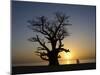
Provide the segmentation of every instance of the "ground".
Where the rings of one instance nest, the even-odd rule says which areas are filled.
[[[70,71],[79,70],[83,70],[96,69],[96,63],[84,63],[82,64],[74,64],[66,65],[52,66],[20,66],[12,67],[12,74],[22,74],[33,73],[37,73],[50,72],[64,71]]]

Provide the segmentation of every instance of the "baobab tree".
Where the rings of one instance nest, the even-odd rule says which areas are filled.
[[[67,49],[63,48],[64,44],[63,45],[62,41],[65,37],[69,36],[69,34],[66,28],[66,26],[71,25],[70,23],[69,25],[69,17],[71,16],[66,16],[65,14],[58,12],[56,14],[55,12],[53,19],[49,19],[51,18],[47,19],[49,18],[44,16],[37,17],[34,19],[28,21],[29,25],[28,27],[32,30],[33,30],[34,33],[38,33],[36,35],[28,39],[28,40],[32,42],[36,42],[40,44],[40,47],[37,47],[37,50],[35,52],[39,57],[40,55],[40,58],[46,61],[48,61],[50,66],[53,65],[59,65],[59,63],[58,58],[62,58],[61,57],[59,54],[60,52],[65,51],[66,53],[71,51],[68,50],[70,49]],[[40,38],[40,34],[43,35],[43,38]],[[48,44],[51,45],[51,50],[48,46]]]

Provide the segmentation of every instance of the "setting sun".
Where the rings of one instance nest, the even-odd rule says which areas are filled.
[[[70,52],[66,53],[67,52],[61,52],[60,55],[61,55],[61,59],[71,59],[71,53]]]
[[[75,63],[70,59],[72,59],[72,55],[71,52],[65,53],[67,52],[62,52],[60,53],[61,57],[61,58],[59,62],[61,63],[59,64],[68,64]]]

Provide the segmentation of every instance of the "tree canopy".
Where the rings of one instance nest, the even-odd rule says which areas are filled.
[[[62,41],[65,37],[69,36],[68,30],[67,30],[66,26],[72,25],[69,23],[69,20],[70,16],[66,16],[64,13],[56,12],[54,15],[53,19],[52,20],[45,16],[35,17],[37,18],[28,21],[28,23],[31,25],[27,26],[32,30],[33,30],[34,33],[37,33],[36,36],[34,36],[28,39],[29,41],[34,42],[38,42],[40,45],[41,46],[36,49],[38,50],[34,52],[38,53],[36,54],[42,58],[40,59],[46,60],[50,62],[50,59],[52,59],[51,61],[53,60],[53,62],[57,62],[58,58],[62,57],[59,55],[58,54],[58,53],[63,51],[68,52],[69,52],[69,49],[67,49],[63,48],[64,44],[63,45]],[[49,49],[47,45],[49,43],[51,45],[51,49]],[[45,38],[40,38],[39,34],[43,35],[44,37]],[[55,59],[50,58],[52,57],[51,56],[55,57]]]

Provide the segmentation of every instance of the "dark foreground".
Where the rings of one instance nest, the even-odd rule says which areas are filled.
[[[96,69],[96,63],[87,63],[83,64],[73,64],[67,65],[53,66],[22,66],[12,67],[12,73],[13,75],[16,74],[20,74],[33,73],[38,73],[47,72],[51,72],[64,71],[70,71],[79,70],[83,70]]]

